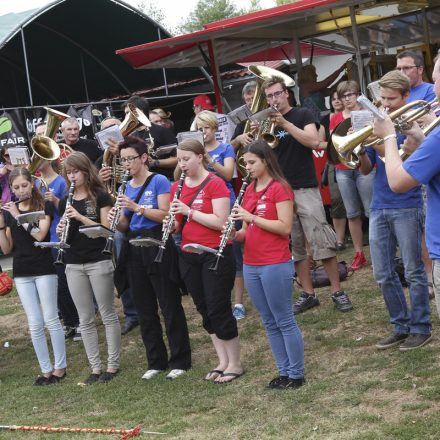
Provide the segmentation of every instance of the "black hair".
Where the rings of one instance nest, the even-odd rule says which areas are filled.
[[[123,111],[127,105],[132,104],[140,110],[146,115],[148,115],[150,111],[150,107],[147,99],[141,97],[137,95],[132,95],[128,100],[123,103],[122,107]]]
[[[132,148],[136,151],[139,156],[142,156],[142,154],[147,154],[148,156],[148,146],[146,142],[144,140],[137,136],[129,136],[125,137],[123,142],[119,144],[119,154],[123,149]]]

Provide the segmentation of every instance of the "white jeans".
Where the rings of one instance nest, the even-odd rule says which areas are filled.
[[[23,277],[17,277],[14,279],[17,291],[26,314],[32,341],[42,373],[49,373],[55,369],[62,369],[66,368],[66,354],[64,333],[58,316],[57,299],[57,275],[47,275]],[[54,356],[54,369],[51,362],[46,339],[44,329],[46,325],[50,335]]]

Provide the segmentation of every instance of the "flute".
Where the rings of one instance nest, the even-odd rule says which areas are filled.
[[[154,262],[162,263],[163,254],[165,249],[166,243],[173,228],[175,219],[175,214],[171,212],[171,208],[168,214],[168,219],[167,223],[163,226],[163,233],[161,241],[157,255]],[[177,188],[170,206],[176,201],[179,200],[184,181],[186,175],[186,171],[182,171],[182,173],[179,179]]]
[[[239,193],[231,210],[231,213],[228,218],[226,226],[221,238],[218,250],[216,254],[216,262],[208,269],[215,271],[218,269],[218,265],[221,257],[223,256],[223,252],[226,246],[231,232],[234,226],[234,221],[232,217],[232,214],[242,203],[245,191],[251,180],[249,173],[244,179],[243,177],[243,183],[240,189]]]
[[[67,242],[68,235],[70,226],[70,218],[64,213],[63,218],[65,222],[63,231],[62,232],[59,244],[58,252],[57,257],[54,263],[56,265],[64,265],[64,257],[65,251],[63,247]],[[75,183],[76,182],[72,181],[70,186],[68,195],[65,208],[65,213],[72,204],[75,187]]]
[[[111,230],[114,234],[116,231],[116,229],[119,222],[119,218],[122,210],[121,204],[116,201],[115,206],[114,205],[115,210],[113,218],[110,227]],[[125,171],[122,180],[122,182],[118,190],[118,196],[124,195],[130,174],[129,171]],[[112,235],[107,238],[106,244],[104,249],[101,253],[111,255],[113,251],[114,236]]]

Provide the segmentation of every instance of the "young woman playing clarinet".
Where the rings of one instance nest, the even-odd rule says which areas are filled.
[[[292,294],[293,264],[289,247],[289,237],[291,230],[293,217],[293,192],[283,176],[274,153],[263,140],[257,140],[245,147],[244,158],[247,170],[254,181],[248,187],[241,207],[234,209],[233,219],[243,221],[243,227],[235,234],[235,240],[244,241],[244,275],[245,285],[254,305],[260,313],[278,369],[279,375],[269,383],[268,388],[275,389],[298,388],[304,384],[304,352],[302,335],[296,323],[292,308]]]
[[[28,170],[24,168],[16,168],[11,171],[9,180],[11,188],[20,203],[9,202],[3,206],[4,213],[0,213],[0,247],[4,254],[13,253],[13,275],[17,291],[26,314],[32,341],[42,374],[33,384],[39,386],[53,384],[58,382],[66,376],[66,357],[64,333],[58,316],[57,299],[57,278],[50,249],[35,247],[33,243],[41,241],[49,241],[49,231],[52,214],[51,206],[45,203]],[[20,214],[45,210],[45,217],[38,221],[38,225],[28,224],[18,225],[16,217]],[[53,367],[50,358],[44,329],[46,325],[50,335],[55,361]]]
[[[79,232],[79,227],[85,225],[98,225],[109,226],[107,218],[113,203],[110,195],[106,193],[98,177],[96,169],[85,154],[80,152],[74,152],[64,159],[63,170],[64,176],[71,186],[73,182],[75,187],[71,205],[66,207],[67,197],[59,202],[59,211],[62,216],[57,228],[57,235],[61,235],[64,229],[68,225],[67,243],[71,246],[65,250],[66,274],[69,289],[79,315],[81,335],[92,372],[84,383],[89,386],[96,382],[107,382],[113,379],[118,372],[120,361],[120,352],[121,330],[114,303],[113,265],[110,256],[102,253],[106,243],[105,238],[90,238]],[[96,299],[105,329],[108,351],[107,371],[103,372],[99,353],[98,334],[95,321],[95,312],[93,295]]]
[[[147,380],[151,379],[168,368],[172,369],[166,377],[170,379],[175,379],[183,375],[191,366],[191,353],[186,318],[181,302],[181,296],[178,285],[179,279],[177,250],[171,237],[166,244],[162,262],[154,262],[158,252],[158,246],[142,247],[125,244],[124,254],[134,304],[138,315],[142,338],[146,349],[148,369],[142,377]],[[118,225],[118,229],[127,233],[128,238],[140,238],[149,237],[162,240],[162,221],[169,211],[170,199],[170,183],[164,175],[152,173],[148,167],[147,143],[138,137],[128,136],[119,146],[121,163],[133,178],[128,184],[125,193],[118,196],[116,204],[122,208]],[[170,351],[170,358],[168,359],[167,350],[163,340],[162,329],[158,312],[158,303],[163,315]],[[109,220],[113,221],[116,207],[110,211]]]
[[[240,349],[236,321],[232,314],[231,305],[231,291],[234,283],[235,271],[234,258],[231,245],[226,246],[217,270],[209,270],[216,260],[215,254],[205,252],[198,254],[187,252],[184,246],[190,243],[197,243],[212,248],[218,248],[222,227],[228,216],[230,209],[230,194],[223,180],[209,172],[206,167],[204,146],[195,139],[187,139],[179,144],[177,154],[179,167],[187,174],[185,179],[179,200],[173,201],[171,210],[176,216],[178,228],[182,228],[182,251],[179,257],[181,273],[198,311],[202,315],[204,327],[210,335],[218,357],[217,365],[205,376],[206,380],[224,383],[232,381],[240,377],[243,373],[240,357]],[[177,182],[172,187],[171,196],[172,198],[177,187]]]

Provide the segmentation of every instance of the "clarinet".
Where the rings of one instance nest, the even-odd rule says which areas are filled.
[[[64,213],[63,218],[65,222],[63,231],[62,232],[60,240],[60,248],[59,246],[57,257],[54,263],[56,265],[64,265],[64,257],[65,251],[63,245],[67,244],[67,240],[71,221],[69,217]],[[70,186],[66,203],[65,212],[72,204],[73,197],[75,188],[75,182],[73,181]]]
[[[163,255],[166,245],[167,241],[172,230],[174,226],[175,214],[171,212],[171,208],[168,214],[168,219],[167,223],[163,226],[163,233],[161,241],[157,255],[154,261],[158,263],[162,262]],[[181,193],[186,173],[187,172],[183,171],[178,182],[178,185],[171,204],[176,201],[179,200]]]
[[[114,216],[111,223],[110,228],[113,233],[115,233],[119,220],[122,208],[121,209],[120,203],[116,202],[114,206],[115,210]],[[112,235],[107,238],[105,246],[102,253],[108,255],[112,255],[113,249],[114,239],[114,235]],[[118,196],[124,195],[130,174],[129,171],[125,171],[122,180],[121,184],[118,190]]]
[[[226,226],[221,238],[218,251],[217,250],[216,257],[217,257],[215,263],[208,269],[215,271],[218,269],[219,262],[221,257],[223,257],[223,252],[226,246],[231,232],[234,226],[234,220],[232,219],[232,215],[229,215]],[[238,195],[234,204],[231,210],[231,214],[235,211],[234,210],[240,206],[243,200],[244,195],[245,191],[251,180],[249,173],[244,179]]]

